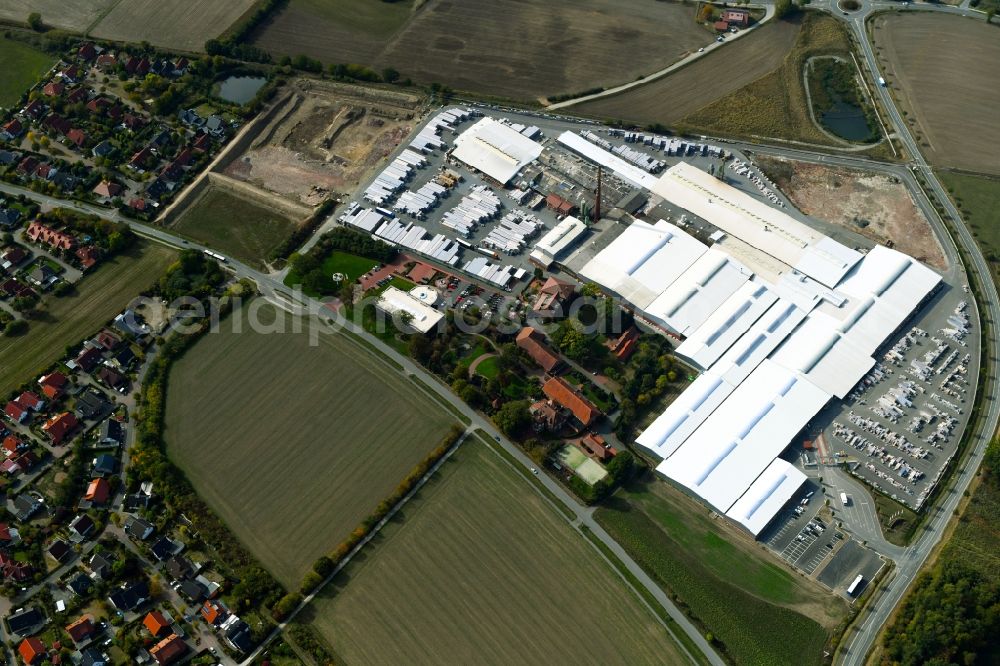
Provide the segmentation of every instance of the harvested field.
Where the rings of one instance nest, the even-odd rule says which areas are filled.
[[[997,122],[997,110],[1000,106],[1000,70],[994,65],[1000,61],[1000,34],[995,26],[961,17],[903,13],[881,15],[874,20],[873,32],[880,62],[886,69],[886,77],[894,95],[908,113],[907,119],[928,161],[937,165],[1000,175],[1000,161],[995,147],[1000,141],[1000,126]],[[983,67],[969,67],[968,54],[975,54],[975,62],[994,64]]]
[[[254,4],[254,0],[231,0],[195,3],[188,0],[120,0],[92,31],[93,36],[99,38],[133,42],[147,41],[155,46],[199,52],[203,51],[205,42],[222,34]]]
[[[243,153],[225,167],[225,174],[300,203],[316,205],[330,192],[346,193],[354,190],[366,176],[408,136],[414,125],[423,99],[417,95],[326,82],[298,81],[289,99]]]
[[[663,627],[593,548],[556,510],[483,441],[472,437],[404,510],[402,521],[394,521],[360,558],[318,596],[309,609],[315,625],[332,646],[340,663],[611,664],[679,664],[687,662]]]
[[[820,664],[826,638],[847,613],[846,604],[813,581],[800,577],[760,551],[760,546],[747,537],[725,527],[709,515],[709,510],[649,473],[618,493],[595,513],[596,519],[667,592],[675,594],[725,649],[729,660],[737,664]],[[782,627],[780,632],[761,630],[765,627]]]
[[[387,37],[386,33],[400,20],[394,8],[392,19],[379,22],[368,20],[361,31],[333,12],[315,10],[316,2],[293,2],[260,32],[253,43],[276,53],[294,55],[304,53],[328,63],[362,63],[378,69],[389,66],[422,83],[438,82],[456,89],[519,99],[531,99],[623,83],[655,71],[708,43],[713,36],[694,22],[695,6],[674,2],[652,2],[648,0],[620,0],[612,5],[600,0],[507,0],[468,2],[452,0],[428,0]]]
[[[47,54],[28,45],[10,39],[0,38],[0,63],[4,63],[0,70],[0,107],[9,107],[17,103],[21,97],[54,63],[55,59]]]
[[[74,0],[70,2],[63,0],[0,0],[0,19],[22,23],[26,23],[29,13],[39,12],[44,23],[49,26],[83,33],[104,12],[114,4],[115,0]]]
[[[254,200],[210,183],[180,214],[171,227],[175,231],[249,264],[261,267],[274,249],[290,235],[302,220],[295,220],[282,210],[264,205]]]
[[[792,160],[757,156],[756,161],[796,207],[803,212],[828,222],[844,227],[882,244],[891,240],[895,248],[941,271],[948,269],[945,255],[928,221],[917,207],[906,187],[895,178],[881,174],[839,167],[834,167]]]
[[[732,93],[686,116],[677,125],[686,131],[757,138],[771,138],[827,144],[839,145],[820,130],[811,120],[803,80],[803,68],[807,59],[819,55],[836,55],[849,57],[851,47],[846,30],[838,19],[816,12],[808,12],[788,20],[801,24],[795,43],[777,69]]]
[[[175,251],[158,244],[139,242],[135,248],[104,263],[86,276],[76,286],[76,293],[65,297],[49,297],[41,320],[31,320],[29,331],[22,337],[0,337],[0,393],[5,395],[63,356],[66,346],[77,343],[87,336],[96,333],[100,326],[122,311],[140,292],[154,284],[176,258]]]
[[[261,333],[250,328],[251,312],[259,309],[261,323],[292,322],[288,315],[277,321],[275,308],[259,299],[222,324],[220,333],[206,336],[178,361],[171,373],[167,402],[167,442],[169,456],[185,472],[201,496],[264,565],[287,587],[295,590],[315,559],[340,543],[441,440],[454,421],[399,374],[339,334],[321,334],[318,345],[310,346],[308,333]],[[243,325],[242,333],[233,332],[234,321]],[[372,417],[374,408],[391,418]]]
[[[684,117],[777,69],[795,42],[799,29],[799,24],[786,21],[772,21],[720,49],[711,52],[689,65],[670,75],[620,94],[573,106],[573,112],[593,116],[642,124],[672,125]]]

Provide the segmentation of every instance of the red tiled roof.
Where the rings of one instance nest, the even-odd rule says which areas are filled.
[[[94,627],[92,617],[88,615],[84,615],[74,622],[64,628],[76,645],[90,637],[94,631]]]
[[[110,485],[104,478],[91,480],[87,490],[84,499],[99,504],[104,504],[107,500],[110,494]]]
[[[57,445],[61,443],[65,438],[79,423],[75,415],[69,412],[64,412],[51,418],[44,424],[42,428],[50,438],[53,444]]]
[[[30,637],[23,640],[19,646],[18,651],[25,664],[32,665],[46,655],[46,649],[43,643],[38,638]]]
[[[67,250],[72,248],[75,243],[75,238],[71,235],[54,229],[36,220],[30,223],[25,233],[33,242],[40,242],[54,248]]]
[[[143,623],[146,628],[154,637],[158,637],[163,632],[168,629],[170,625],[159,610],[155,610],[148,613],[144,618]]]
[[[12,421],[19,422],[27,415],[27,410],[22,407],[15,401],[9,401],[5,407],[4,412]]]
[[[47,96],[57,96],[61,95],[65,88],[65,84],[58,82],[48,82],[43,88],[43,93]]]
[[[549,399],[570,410],[577,419],[586,426],[591,424],[601,413],[598,408],[580,394],[563,379],[557,377],[549,380],[543,385],[543,391]]]
[[[38,395],[31,391],[25,391],[15,400],[18,404],[26,409],[37,411],[42,407],[44,403]]]
[[[159,643],[149,651],[151,656],[162,666],[166,666],[185,654],[188,648],[185,642],[175,634],[171,634],[170,636]]]
[[[108,181],[102,181],[94,188],[93,192],[99,196],[104,197],[113,197],[118,195],[122,190],[121,186],[116,183]]]
[[[551,372],[554,368],[558,366],[561,360],[558,354],[545,344],[543,336],[531,327],[523,327],[516,337],[516,343],[518,347],[522,349],[540,366],[547,372]]]

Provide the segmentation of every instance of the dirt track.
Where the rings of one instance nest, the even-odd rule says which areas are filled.
[[[881,50],[880,63],[886,66],[887,77],[894,94],[915,121],[910,126],[917,134],[928,160],[933,164],[995,174],[1000,174],[1000,161],[996,147],[1000,140],[1000,125],[997,121],[1000,100],[1000,29],[983,21],[943,15],[906,13],[882,16],[876,19],[874,33],[876,46]]]

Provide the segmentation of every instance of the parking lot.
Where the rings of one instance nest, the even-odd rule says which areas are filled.
[[[920,508],[954,454],[968,419],[978,362],[976,353],[978,338],[969,304],[970,296],[963,289],[946,287],[938,292],[877,362],[873,369],[841,404],[832,406],[824,417],[830,420],[823,431],[828,453],[837,461],[846,463],[854,474],[889,496],[914,509]]]
[[[824,505],[824,496],[820,485],[817,480],[810,478],[796,496],[774,521],[768,531],[761,535],[761,541],[788,563],[808,575],[812,574],[832,552],[833,547],[843,536],[827,519],[817,517]]]
[[[836,552],[817,577],[820,582],[832,589],[836,593],[850,600],[856,599],[872,581],[884,565],[883,559],[874,551],[853,540],[848,540]],[[852,596],[847,594],[847,589],[860,573],[864,578]]]

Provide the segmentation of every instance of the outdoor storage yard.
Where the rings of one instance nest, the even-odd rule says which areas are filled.
[[[600,523],[665,590],[683,600],[694,617],[723,645],[726,653],[736,664],[787,663],[809,664],[808,654],[818,664],[827,635],[845,614],[846,608],[817,584],[780,567],[747,538],[709,516],[709,511],[665,482],[650,475],[628,487],[595,514]],[[760,627],[783,627],[781,632],[760,631]]]
[[[310,346],[307,333],[256,333],[249,327],[249,311],[260,307],[261,321],[274,322],[275,309],[257,301],[223,323],[221,333],[208,335],[179,361],[172,372],[167,407],[167,450],[213,509],[276,577],[293,590],[314,560],[340,543],[443,438],[452,420],[412,385],[340,334],[322,334],[318,346]],[[243,333],[233,333],[233,321],[243,324]],[[291,326],[289,315],[279,320]],[[356,399],[364,395],[363,408]]]
[[[642,664],[687,662],[664,628],[591,545],[499,455],[480,439],[471,438],[403,511],[403,519],[394,521],[372,547],[313,602],[313,621],[341,660],[351,663],[441,663],[445,661],[486,664],[619,663]]]
[[[224,168],[226,174],[295,201],[312,205],[318,203],[326,192],[349,192],[410,133],[423,100],[419,95],[318,81],[299,81],[293,85],[293,92],[244,151]]]
[[[1000,105],[1000,71],[996,66],[969,67],[968,54],[975,54],[975,62],[1000,63],[1000,42],[996,28],[980,20],[925,14],[891,13],[874,18],[873,33],[881,65],[886,68],[886,78],[895,97],[901,104],[923,152],[932,164],[1000,175],[1000,165],[995,148],[1000,139],[1000,125],[996,121],[997,109]]]
[[[855,231],[880,244],[892,241],[893,247],[942,271],[948,268],[943,251],[927,220],[916,206],[907,188],[895,178],[876,173],[786,159],[756,156],[756,161],[793,204],[804,213]]]
[[[431,0],[422,4],[407,18],[401,11],[411,3],[378,3],[379,13],[336,11],[310,0],[293,1],[257,35],[254,44],[278,54],[305,54],[329,63],[362,63],[378,69],[389,66],[421,83],[437,82],[458,89],[525,100],[623,83],[662,68],[711,41],[712,35],[694,22],[695,5],[643,0],[620,0],[612,9],[598,0],[460,2],[453,0]],[[335,4],[347,10],[358,4],[355,0],[339,0]]]
[[[266,195],[251,196],[230,187],[208,184],[200,193],[188,195],[193,198],[170,226],[175,232],[206,244],[252,265],[261,266],[275,248],[291,234],[308,213],[302,210],[297,217],[280,206],[268,205]]]
[[[634,122],[643,124],[658,123],[669,125],[777,69],[795,42],[799,29],[799,23],[788,21],[772,21],[720,49],[711,52],[687,66],[663,78],[620,94],[572,106],[573,112],[604,118]],[[726,71],[726,76],[720,76],[719,71]]]
[[[139,293],[153,284],[176,258],[174,251],[161,245],[141,242],[129,252],[109,260],[79,282],[73,295],[51,299],[40,319],[31,322],[29,330],[24,336],[0,337],[0,392],[7,394],[22,383],[32,379],[32,374],[41,371],[63,356],[67,346],[78,343],[81,338],[90,334],[125,308]]]

